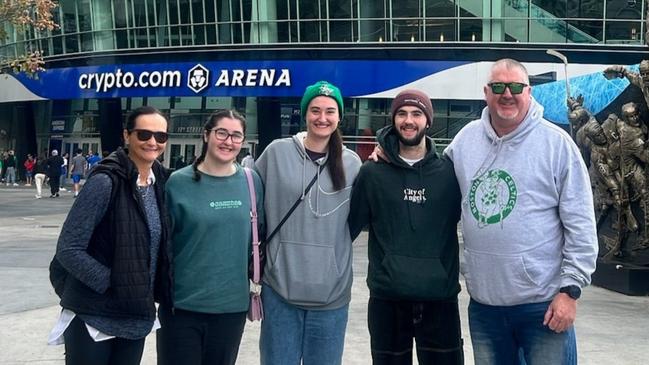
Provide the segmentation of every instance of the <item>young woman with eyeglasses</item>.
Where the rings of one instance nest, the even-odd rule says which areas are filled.
[[[55,256],[50,266],[50,280],[61,300],[62,311],[59,320],[50,335],[49,344],[65,343],[66,364],[140,364],[145,338],[155,328],[156,314],[154,303],[154,292],[159,290],[163,281],[160,274],[168,271],[169,260],[166,247],[168,220],[166,214],[164,188],[168,173],[156,159],[164,151],[167,140],[167,120],[156,108],[140,106],[129,115],[123,134],[126,148],[120,148],[101,161],[93,170],[66,218],[58,242]]]
[[[246,127],[244,117],[232,109],[215,112],[206,122],[202,136],[203,143],[201,154],[192,164],[173,173],[167,184],[167,200],[172,224],[171,243],[173,254],[173,283],[172,298],[160,304],[159,313],[162,327],[157,332],[158,364],[235,364],[249,305],[248,261],[250,256],[252,231],[251,226],[251,201],[244,169],[235,161],[245,137]],[[259,176],[253,171],[259,222],[263,222],[263,188]]]

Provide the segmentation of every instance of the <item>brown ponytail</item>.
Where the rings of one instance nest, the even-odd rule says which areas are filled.
[[[328,170],[332,179],[333,186],[335,191],[339,191],[346,187],[346,182],[344,168],[342,158],[342,137],[340,132],[337,128],[330,137],[328,144]]]

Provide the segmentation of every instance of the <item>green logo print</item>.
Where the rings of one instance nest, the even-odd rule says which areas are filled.
[[[469,197],[469,203],[472,214],[478,222],[478,227],[483,228],[490,224],[501,222],[511,213],[515,206],[517,198],[517,192],[516,185],[512,177],[505,170],[490,170],[473,181],[470,188]]]

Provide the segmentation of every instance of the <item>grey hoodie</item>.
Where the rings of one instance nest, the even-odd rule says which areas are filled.
[[[347,222],[349,211],[349,200],[352,184],[361,166],[361,161],[357,154],[343,147],[343,162],[347,186],[338,192],[334,191],[327,166],[322,170],[310,191],[273,239],[267,246],[267,259],[264,274],[264,281],[289,303],[308,309],[326,310],[339,308],[349,303],[351,296],[352,272],[352,242]],[[292,137],[276,140],[269,145],[255,163],[257,170],[265,185],[265,209],[268,232],[272,232],[297,199],[302,195],[305,188],[319,170],[320,165],[325,163],[327,156],[315,162],[310,160],[302,144],[307,132],[301,132]]]
[[[461,130],[444,152],[453,160],[462,195],[462,227],[464,239],[466,264],[463,271],[469,293],[474,300],[487,305],[512,305],[550,301],[562,286],[573,285],[584,287],[590,283],[590,275],[594,271],[598,248],[592,196],[588,173],[577,148],[567,133],[544,119],[542,106],[533,99],[529,111],[523,122],[513,132],[501,137],[497,136],[490,123],[488,107],[484,109],[481,118],[470,123]]]

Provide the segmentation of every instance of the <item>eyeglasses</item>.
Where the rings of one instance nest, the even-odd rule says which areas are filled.
[[[164,132],[156,132],[144,129],[134,129],[130,132],[135,132],[138,140],[143,141],[149,141],[153,136],[157,143],[166,143],[169,137],[168,133]]]
[[[508,87],[512,95],[521,94],[528,85],[524,83],[514,82],[505,83],[503,82],[493,82],[488,84],[494,94],[503,94]]]
[[[242,143],[245,138],[246,137],[242,134],[238,132],[233,133],[229,133],[226,129],[222,128],[216,128],[218,129],[208,130],[214,132],[217,140],[222,141],[226,141],[230,136],[232,143],[233,143],[237,144]]]

